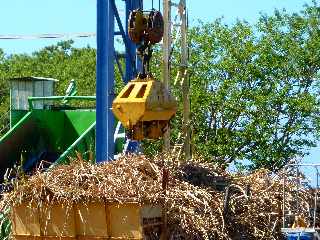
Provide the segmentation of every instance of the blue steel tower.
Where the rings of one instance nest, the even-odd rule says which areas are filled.
[[[113,100],[115,96],[114,89],[114,84],[115,80],[114,73],[114,66],[117,61],[119,63],[119,57],[115,51],[114,40],[116,35],[121,35],[125,48],[125,72],[120,69],[119,73],[126,73],[122,77],[126,83],[137,74],[138,62],[136,56],[136,45],[128,39],[128,20],[130,11],[138,8],[143,9],[143,0],[124,0],[125,4],[125,27],[123,26],[115,0],[97,0],[97,55],[96,78],[96,163],[112,160],[114,156],[114,140],[115,122],[113,114],[111,110]],[[115,25],[118,26],[119,31],[115,32]],[[121,64],[117,65],[121,68]]]

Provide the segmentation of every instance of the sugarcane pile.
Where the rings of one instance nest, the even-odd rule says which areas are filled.
[[[246,176],[234,176],[232,182],[233,196],[229,196],[229,208],[225,214],[226,218],[230,219],[230,223],[227,227],[232,240],[238,232],[247,239],[282,239],[281,230],[283,219],[283,203],[285,203],[285,210],[297,210],[296,202],[296,197],[298,197],[299,205],[299,214],[303,215],[304,219],[308,219],[308,215],[310,211],[310,204],[312,201],[312,197],[311,193],[308,189],[301,186],[298,196],[295,191],[297,184],[295,183],[296,179],[290,172],[281,172],[275,175],[264,169],[263,169]],[[285,201],[283,202],[283,190],[285,190]],[[283,185],[283,179],[286,179],[285,185]]]
[[[196,161],[179,163],[171,161],[171,157],[157,157],[153,159],[149,159],[143,156],[124,156],[117,160],[102,164],[94,165],[80,159],[75,159],[68,165],[61,165],[45,171],[39,167],[30,177],[23,175],[19,176],[11,183],[13,188],[2,196],[1,209],[26,202],[40,204],[45,203],[62,202],[66,204],[73,204],[77,202],[95,201],[100,200],[122,203],[130,202],[156,204],[161,204],[167,213],[167,224],[168,238],[173,239],[241,239],[281,239],[283,185],[287,193],[286,209],[293,208],[295,203],[293,194],[294,182],[290,178],[290,172],[282,172],[278,174],[272,174],[264,169],[248,175],[230,174],[215,165]],[[308,214],[311,194],[306,188],[298,201],[304,214]],[[227,184],[226,189],[222,191],[216,187],[216,183],[223,180]],[[288,175],[286,185],[282,183],[284,175]]]

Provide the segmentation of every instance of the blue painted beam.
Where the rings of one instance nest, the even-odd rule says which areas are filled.
[[[114,145],[115,122],[115,118],[111,109],[112,107],[112,103],[115,97],[115,93],[114,89],[115,85],[114,66],[115,62],[114,51],[115,53],[114,44],[114,31],[115,27],[114,20],[114,11],[111,2],[114,2],[114,0],[109,0],[108,2],[107,21],[108,19],[107,30],[107,54],[108,58],[107,65],[107,80],[106,78],[107,86],[107,92],[104,94],[107,94],[107,110],[106,108],[107,114],[107,140],[108,138],[107,147],[107,152],[108,160],[114,160],[115,143]]]
[[[114,151],[114,144],[113,140],[114,130],[114,118],[110,108],[111,108],[114,95],[114,17],[114,13],[110,2],[111,0],[97,0],[97,54],[96,85],[96,159],[97,163],[113,159]]]
[[[128,54],[126,54],[125,63],[125,83],[127,83],[134,78],[134,72],[135,74],[134,67],[131,65],[136,65],[136,61],[134,58],[133,63],[130,57],[130,55],[136,56],[136,48],[135,44],[131,41],[129,41],[128,46]],[[125,8],[126,19],[129,19],[130,11],[133,10],[134,10],[133,1],[134,0],[126,0],[126,10]],[[126,30],[125,35],[126,33],[127,38],[129,38],[128,29],[128,21],[125,22],[126,26]]]
[[[141,71],[142,69],[142,65],[140,59],[136,57],[136,44],[129,40],[128,42],[126,59],[125,60],[125,81],[126,83],[133,79],[137,74],[137,72]],[[130,11],[140,8],[142,11],[143,7],[143,0],[126,0],[126,12],[125,10],[126,16],[126,34],[126,38],[129,39],[128,28],[128,21],[130,13]],[[134,57],[133,63],[131,56],[135,56]]]
[[[135,53],[132,54],[129,50],[129,45],[131,41],[130,40],[124,29],[121,21],[120,16],[118,11],[114,0],[110,0],[110,2],[112,5],[112,6],[114,13],[115,18],[117,22],[118,27],[122,37],[124,45],[125,45],[126,53],[131,62],[131,64],[135,72],[136,72],[135,59]],[[126,2],[126,6],[128,5],[131,0],[127,0]],[[128,17],[126,17],[126,22],[128,22]]]
[[[143,0],[131,0],[134,1],[133,7],[134,9],[139,8],[143,10]],[[136,60],[136,67],[138,72],[142,72],[142,70],[143,68],[141,59],[137,57]]]
[[[124,75],[120,60],[119,58],[121,57],[115,52],[115,59],[120,75],[123,82],[125,78],[125,75]]]

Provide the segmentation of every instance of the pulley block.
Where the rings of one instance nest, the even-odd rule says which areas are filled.
[[[146,37],[148,41],[152,44],[155,44],[161,42],[163,36],[164,30],[164,22],[162,14],[159,11],[153,10],[149,13],[147,26],[146,33]]]
[[[147,26],[147,20],[144,15],[142,11],[139,9],[138,9],[130,12],[129,18],[128,21],[128,29],[129,37],[133,42],[137,44],[143,41],[143,40]]]
[[[128,27],[129,37],[134,43],[139,44],[143,42],[146,44],[154,44],[158,43],[162,40],[164,29],[164,21],[161,13],[155,10],[151,10],[148,15],[144,15],[140,9],[132,11],[129,16],[128,23]]]

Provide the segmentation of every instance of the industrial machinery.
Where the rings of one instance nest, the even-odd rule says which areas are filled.
[[[283,187],[283,214],[282,218],[283,222],[282,231],[286,239],[291,240],[319,240],[320,238],[319,232],[320,232],[318,220],[319,220],[317,216],[319,211],[319,199],[318,195],[319,187],[319,170],[320,164],[289,164],[285,167],[289,170],[290,168],[292,172],[296,172],[296,177],[294,173],[293,175],[288,177],[295,182],[295,187],[294,191],[295,199],[289,199],[285,191],[285,187]],[[299,200],[299,196],[302,192],[301,189],[305,183],[301,182],[299,176],[301,172],[300,171],[302,167],[308,167],[307,171],[312,173],[309,168],[315,170],[315,175],[316,185],[314,189],[314,196],[313,203],[310,202],[309,209],[309,215],[307,218],[303,217]],[[295,207],[291,209],[286,207],[288,201],[293,201],[295,206]],[[283,185],[287,184],[287,180],[284,174]]]
[[[54,164],[67,163],[69,158],[76,156],[76,152],[81,153],[84,159],[89,159],[94,160],[95,136],[96,119],[94,106],[91,102],[95,102],[96,98],[93,96],[73,96],[76,91],[74,81],[71,82],[65,96],[55,96],[55,85],[58,80],[39,77],[22,77],[10,79],[10,119],[11,129],[0,138],[0,184],[3,183],[5,172],[14,167],[20,165],[25,172],[29,173],[39,166],[40,162],[45,163],[44,167]],[[83,107],[79,106],[80,100]]]
[[[162,136],[166,129],[172,116],[176,113],[176,102],[161,82],[149,76],[145,78],[137,78],[128,83],[128,84],[120,93],[113,103],[113,107],[112,109],[115,115],[127,130],[129,138],[136,140],[141,140],[145,138],[152,139],[156,139]]]
[[[151,139],[159,139],[164,135],[171,119],[175,114],[177,110],[177,105],[176,101],[169,91],[162,82],[154,78],[150,71],[150,61],[152,54],[152,46],[162,40],[164,24],[162,15],[159,11],[153,10],[145,14],[139,9],[131,12],[128,22],[128,30],[130,39],[138,45],[137,52],[142,61],[143,69],[134,80],[130,81],[115,99],[112,105],[112,110],[114,114],[127,130],[129,138],[134,140]]]

